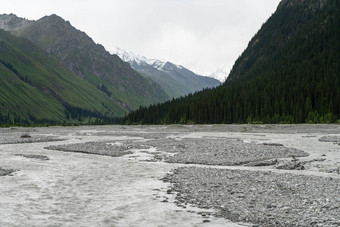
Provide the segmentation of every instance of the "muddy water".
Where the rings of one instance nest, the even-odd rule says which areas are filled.
[[[170,171],[174,166],[169,164],[140,161],[136,156],[117,158],[95,155],[47,150],[43,148],[49,145],[104,140],[109,139],[113,140],[142,139],[128,136],[91,136],[98,130],[74,131],[68,128],[67,132],[58,130],[57,132],[45,129],[39,134],[58,135],[68,140],[66,141],[20,144],[0,144],[0,166],[4,168],[18,169],[12,176],[5,176],[0,178],[0,226],[239,226],[226,220],[211,217],[204,218],[196,212],[203,211],[192,208],[192,212],[187,212],[190,208],[180,208],[171,202],[175,197],[166,193],[168,185],[159,180],[165,173]],[[35,154],[48,156],[50,160],[29,159],[15,154]],[[139,158],[146,159],[145,153]],[[202,223],[207,219],[210,223]],[[166,198],[170,202],[163,202]]]

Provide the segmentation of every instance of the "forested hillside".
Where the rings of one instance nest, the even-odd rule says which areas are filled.
[[[249,123],[253,122],[272,123],[330,123],[339,121],[340,117],[340,0],[313,0],[307,1],[283,0],[275,12],[262,27],[249,43],[247,48],[236,62],[227,80],[222,86],[215,89],[208,89],[187,97],[173,100],[162,104],[153,105],[148,108],[141,108],[137,111],[131,113],[124,119],[124,123],[145,123],[152,124],[175,123]]]

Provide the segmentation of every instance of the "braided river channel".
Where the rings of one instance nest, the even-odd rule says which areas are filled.
[[[283,172],[288,170],[281,170],[270,167],[251,167],[243,165],[232,166],[174,163],[164,161],[162,157],[175,155],[182,141],[189,140],[211,139],[241,141],[245,143],[270,143],[298,149],[308,153],[309,157],[302,157],[301,160],[310,160],[322,157],[322,162],[310,166],[303,172],[296,170],[290,170],[294,174],[301,174],[339,178],[338,170],[340,159],[339,144],[319,141],[322,136],[338,136],[340,132],[337,125],[325,126],[251,126],[247,125],[221,126],[187,126],[175,125],[173,126],[89,126],[33,128],[8,128],[0,129],[0,173],[6,170],[10,172],[0,177],[0,226],[253,226],[249,223],[232,221],[213,215],[215,210],[209,207],[201,208],[189,204],[179,206],[176,202],[176,193],[169,189],[170,183],[163,181],[166,174],[181,166],[195,166],[205,168],[218,168]]]

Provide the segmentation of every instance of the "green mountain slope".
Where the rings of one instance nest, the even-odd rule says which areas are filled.
[[[14,117],[22,119],[27,119],[29,115],[39,118],[62,121],[65,118],[64,113],[64,107],[53,98],[38,90],[29,85],[18,78],[16,74],[11,71],[2,64],[0,64],[0,79],[1,83],[0,90],[0,101],[1,105],[0,112],[0,122],[3,123],[4,119],[9,117],[8,122],[5,123],[14,123],[12,119]]]
[[[340,120],[340,1],[326,0],[283,0],[275,12],[262,27],[250,42],[247,48],[236,62],[226,82],[216,89],[211,89],[180,99],[160,105],[154,105],[149,108],[144,108],[132,113],[125,118],[125,122],[146,123],[241,123],[253,122],[274,123],[334,122]]]
[[[149,79],[143,77],[131,68],[129,64],[124,62],[116,55],[112,55],[104,49],[104,47],[96,43],[84,33],[73,27],[70,23],[55,15],[47,16],[35,21],[31,21],[16,17],[15,15],[0,15],[0,27],[10,32],[15,35],[28,39],[54,57],[64,66],[69,70],[75,74],[91,83],[100,90],[104,91],[109,97],[124,108],[126,112],[137,108],[141,105],[147,105],[169,99],[167,95],[158,84]]]
[[[0,117],[3,121],[24,121],[28,122],[51,121],[57,122],[72,121],[71,117],[76,118],[93,116],[99,118],[121,116],[127,111],[107,96],[104,92],[100,91],[93,85],[67,70],[62,66],[53,58],[46,55],[44,51],[36,47],[29,41],[14,36],[7,32],[0,30],[0,104]]]

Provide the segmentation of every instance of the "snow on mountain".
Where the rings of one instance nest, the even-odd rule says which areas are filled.
[[[176,65],[169,62],[163,62],[159,60],[155,59],[147,59],[146,57],[123,50],[117,47],[116,47],[111,51],[111,54],[115,54],[119,56],[122,60],[131,64],[136,64],[140,66],[147,64],[159,70],[164,71],[173,70],[173,68],[172,67],[175,67],[179,69],[182,69],[183,67],[179,65]],[[171,67],[169,67],[169,66],[170,63],[173,66]],[[168,66],[167,68],[166,65]]]
[[[222,82],[223,83],[226,79],[228,77],[229,73],[227,73],[227,70],[223,68],[220,68],[218,69],[210,75],[208,76],[214,78]]]
[[[117,47],[116,47],[111,51],[111,54],[116,54],[124,61],[129,63],[133,66],[135,64],[139,66],[148,65],[158,70],[165,71],[172,71],[176,69],[183,69],[184,67],[180,65],[178,65],[168,62],[163,62],[159,60],[153,59],[149,59],[143,56],[136,54],[132,52],[123,50]],[[221,67],[220,68],[210,75],[207,77],[210,77],[219,80],[220,82],[224,82],[229,74],[225,68]]]
[[[187,69],[182,66],[174,64],[170,62],[165,62],[158,60],[152,59],[148,59],[143,56],[137,55],[131,52],[125,51],[119,48],[116,48],[110,52],[113,54],[116,54],[124,61],[129,63],[133,69],[139,72],[143,75],[151,79],[160,84],[160,85],[166,92],[170,97],[178,97],[182,96],[202,90],[205,88],[215,87],[220,85],[220,81],[210,77],[206,77],[198,75]]]

